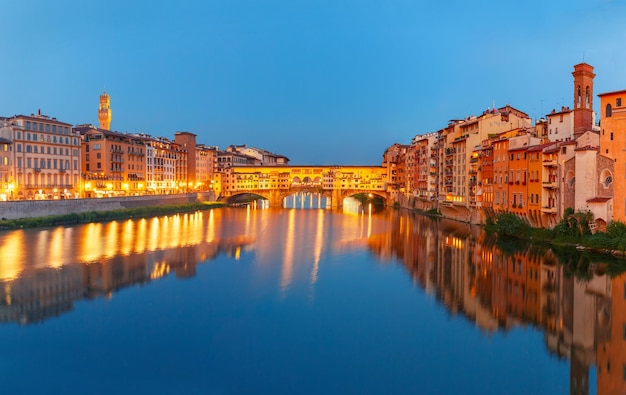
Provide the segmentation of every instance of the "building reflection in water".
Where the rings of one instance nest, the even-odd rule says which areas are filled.
[[[544,247],[498,244],[484,234],[481,228],[446,220],[434,220],[400,210],[386,210],[376,214],[356,206],[353,212],[334,213],[330,210],[254,210],[250,208],[213,210],[174,216],[38,230],[23,230],[0,233],[0,322],[36,323],[72,310],[75,302],[82,299],[109,297],[122,288],[145,283],[173,274],[180,278],[195,277],[196,265],[213,259],[222,253],[236,259],[249,251],[261,276],[274,277],[283,298],[289,293],[291,284],[302,279],[309,284],[310,300],[314,300],[315,285],[324,274],[324,256],[327,250],[337,254],[347,249],[367,248],[383,263],[400,262],[415,284],[438,301],[451,313],[465,316],[487,333],[531,326],[543,331],[546,350],[556,357],[570,360],[570,393],[589,394],[590,372],[595,369],[598,394],[626,393],[626,274],[620,274],[614,259],[604,256],[597,258],[575,251],[560,251]]]
[[[453,314],[463,314],[485,332],[506,331],[516,327],[532,326],[543,331],[546,349],[556,357],[570,360],[570,394],[590,394],[590,374],[595,368],[598,394],[626,394],[626,274],[620,274],[626,264],[610,256],[595,256],[575,251],[561,251],[518,243],[514,245],[498,244],[486,237],[481,228],[446,220],[434,221],[405,212],[387,211],[388,222],[393,224],[389,233],[370,238],[370,249],[379,256],[394,257],[404,265],[414,282],[434,296]]]

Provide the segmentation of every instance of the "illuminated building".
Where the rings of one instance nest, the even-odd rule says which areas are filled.
[[[98,113],[98,118],[100,126],[100,129],[110,130],[110,127],[112,118],[112,114],[110,106],[110,97],[105,90],[101,96],[100,94],[100,101]]]
[[[408,203],[405,195],[408,191],[407,166],[407,159],[408,151],[410,146],[396,143],[386,149],[383,155],[382,167],[387,168],[387,190],[391,195],[391,200],[395,202],[399,202],[404,205]]]
[[[181,145],[164,138],[154,138],[149,136],[145,136],[146,152],[146,180],[148,193],[153,194],[167,194],[189,192],[187,169],[187,153]]]
[[[221,195],[229,197],[244,193],[250,193],[259,195],[269,200],[271,206],[281,206],[283,198],[299,191],[306,191],[324,194],[331,198],[334,207],[338,207],[345,197],[359,193],[377,193],[385,198],[387,190],[387,169],[383,167],[369,166],[239,166],[226,168],[222,174],[221,185]]]
[[[525,113],[508,105],[501,108],[488,109],[479,116],[470,116],[460,120],[451,120],[447,127],[438,131],[439,143],[435,145],[437,152],[432,154],[437,158],[438,169],[434,173],[438,173],[436,178],[440,211],[446,216],[470,222],[480,222],[478,206],[485,191],[481,183],[482,175],[478,165],[480,151],[490,145],[483,146],[483,142],[508,131],[530,128],[530,118]]]
[[[533,132],[527,132],[523,130],[519,130],[514,137],[509,138],[508,162],[509,170],[509,207],[510,211],[522,217],[526,218],[528,214],[528,205],[529,201],[528,190],[528,170],[529,164],[528,151],[529,147],[539,144],[540,140],[532,135]]]
[[[200,144],[196,145],[196,189],[206,191],[215,190],[215,185],[218,179],[216,170],[217,168],[218,147],[211,147]]]
[[[0,169],[0,194],[6,196],[6,200],[43,199],[58,199],[73,198],[78,196],[80,185],[80,135],[73,131],[71,125],[39,113],[31,116],[17,115],[6,119],[0,133],[3,143],[0,143],[0,151],[5,152],[5,148],[12,152],[12,160],[5,154],[0,154],[2,162]]]
[[[529,221],[533,227],[551,227],[548,217],[544,215],[543,208],[548,206],[547,202],[544,206],[544,194],[555,189],[544,189],[544,181],[548,179],[543,177],[544,173],[544,150],[557,144],[555,142],[530,146],[527,151],[528,163],[527,203],[528,207],[527,213]],[[547,167],[548,172],[551,167]]]
[[[144,194],[146,190],[146,148],[144,139],[137,136],[96,128],[92,125],[79,125],[73,129],[83,136],[81,151],[83,159],[82,165],[84,197],[90,198],[97,197],[128,196]]]
[[[423,209],[429,209],[436,198],[436,159],[431,156],[433,146],[437,143],[437,133],[431,133],[426,135],[419,135],[414,138],[410,146],[407,158],[407,190],[415,199],[411,206]]]

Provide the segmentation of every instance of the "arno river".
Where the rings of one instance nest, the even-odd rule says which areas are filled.
[[[170,394],[623,394],[626,388],[626,275],[620,273],[620,262],[606,257],[593,257],[579,252],[521,245],[499,245],[485,236],[480,228],[446,220],[434,220],[401,210],[355,213],[310,209],[257,209],[244,207],[219,209],[194,214],[56,228],[0,232],[0,390],[7,394],[139,393]]]

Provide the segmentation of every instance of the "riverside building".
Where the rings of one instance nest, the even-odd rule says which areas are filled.
[[[0,127],[0,200],[53,199],[61,199],[77,197],[80,192],[80,135],[73,131],[71,124],[62,122],[38,112],[29,116],[21,115],[1,119]]]

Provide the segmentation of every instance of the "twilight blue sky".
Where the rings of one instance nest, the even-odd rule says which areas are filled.
[[[199,142],[224,147],[231,144],[246,144],[289,156],[293,164],[379,164],[384,149],[395,142],[409,143],[413,136],[440,129],[451,119],[480,113],[495,102],[497,107],[508,103],[536,118],[561,105],[571,106],[573,92],[571,70],[583,60],[596,67],[595,93],[626,89],[626,6],[622,0],[505,1],[297,0],[164,1],[0,0],[2,15],[0,26],[0,116],[41,112],[72,124],[97,122],[98,97],[104,87],[111,96],[113,115],[111,129],[173,138],[175,130],[196,132]],[[596,110],[600,99],[594,97]]]

